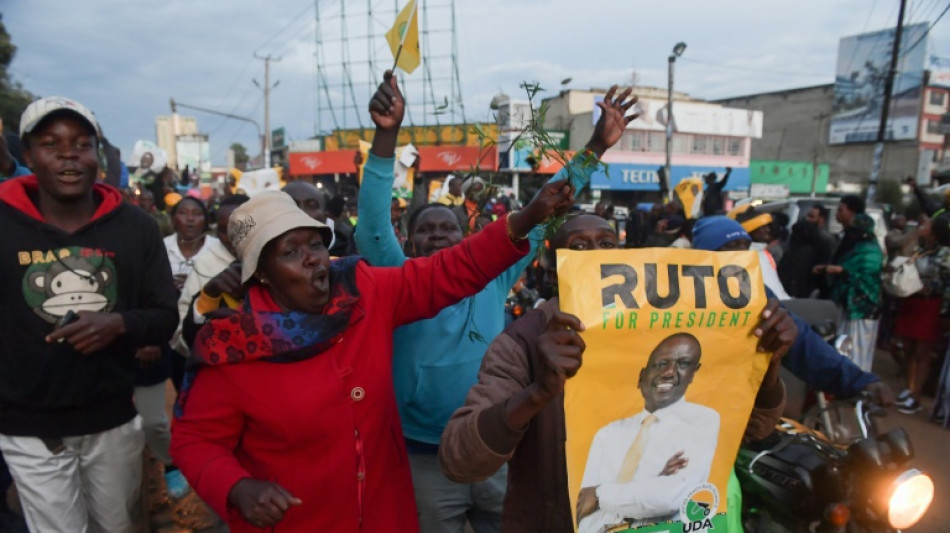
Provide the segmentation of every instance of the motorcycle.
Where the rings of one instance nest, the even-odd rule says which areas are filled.
[[[821,391],[808,392],[803,382],[789,372],[783,369],[782,378],[786,385],[788,396],[788,404],[784,416],[801,421],[804,426],[822,433],[834,444],[846,446],[860,439],[878,435],[876,418],[886,416],[886,410],[879,408],[867,411],[866,417],[856,413],[854,401],[840,401]],[[838,310],[832,301],[817,299],[796,299],[783,302],[786,308],[805,318],[815,332],[831,345],[842,355],[850,359],[852,354],[853,342],[847,335],[837,335]]]
[[[802,414],[805,394],[801,382],[789,374],[782,374],[790,394],[791,414],[802,423],[784,417],[770,438],[741,447],[736,463],[736,472],[743,492],[743,524],[746,531],[759,533],[836,532],[856,533],[893,531],[911,527],[923,517],[934,498],[934,483],[928,475],[910,466],[914,456],[912,444],[906,432],[900,427],[880,435],[874,419],[886,414],[876,399],[865,393],[851,400],[831,399],[821,392],[816,393],[816,404]],[[814,329],[845,356],[849,355],[849,338],[835,336],[837,313],[830,301],[813,300],[785,302],[787,308],[808,319]]]
[[[913,526],[924,516],[934,499],[934,483],[928,475],[910,466],[914,453],[909,437],[901,427],[877,437],[870,435],[865,424],[863,438],[846,447],[834,444],[824,434],[784,418],[771,437],[740,449],[735,469],[743,491],[743,524],[746,532],[843,532],[852,533],[897,531]],[[856,403],[855,412],[860,420],[866,420],[877,406],[872,398],[864,394]]]

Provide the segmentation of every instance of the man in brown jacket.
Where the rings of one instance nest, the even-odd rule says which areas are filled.
[[[454,481],[471,483],[488,477],[507,461],[509,466],[508,487],[503,514],[503,530],[515,532],[573,532],[565,457],[565,432],[563,402],[563,383],[580,369],[584,343],[579,334],[584,328],[577,317],[558,311],[558,298],[552,298],[511,325],[490,344],[479,372],[478,383],[470,389],[465,405],[456,411],[444,431],[439,451],[439,461],[445,475]],[[770,300],[755,333],[760,338],[759,347],[774,354],[758,394],[744,438],[754,441],[769,434],[785,406],[785,390],[778,373],[780,359],[791,345],[797,332],[794,322],[775,300]],[[613,227],[596,215],[579,215],[567,220],[552,239],[550,254],[559,247],[577,250],[611,249],[619,246]]]

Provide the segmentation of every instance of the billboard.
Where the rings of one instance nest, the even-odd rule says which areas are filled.
[[[890,65],[895,29],[889,29],[842,38],[839,45],[829,138],[830,144],[840,144],[876,141],[883,104],[886,80]],[[927,46],[926,37],[928,23],[920,23],[904,27],[885,133],[885,140],[912,140],[917,138],[920,101]]]
[[[828,164],[815,165],[811,162],[779,161],[768,160],[751,160],[750,165],[750,179],[752,185],[778,185],[785,186],[788,192],[792,194],[803,194],[810,193],[814,184],[816,193],[823,193],[827,192],[828,181],[830,168]],[[765,196],[751,191],[750,196]]]
[[[211,166],[210,146],[208,140],[208,135],[178,135],[176,141],[176,149],[177,165],[179,169],[183,169],[187,166],[192,169],[196,168],[203,172],[210,172]]]
[[[763,127],[763,112],[759,111],[725,107],[718,104],[690,101],[675,101],[673,109],[674,119],[674,131],[680,133],[742,137],[761,138]],[[640,115],[638,119],[629,123],[626,129],[658,131],[665,131],[667,120],[667,100],[640,98],[636,106]],[[600,118],[601,110],[595,104],[592,115],[592,120],[595,125]],[[595,97],[595,102],[602,101],[603,97]]]
[[[596,190],[627,191],[660,191],[658,170],[662,165],[646,163],[608,162],[606,173],[603,168],[599,168],[591,175],[591,189]],[[710,172],[717,172],[718,179],[722,179],[725,169],[721,167],[685,165],[676,165],[671,168],[672,177],[670,187],[674,187],[685,178],[702,177]],[[748,167],[733,168],[724,191],[748,191],[750,184],[750,172]]]
[[[950,58],[934,55],[930,55],[928,59],[928,64],[927,68],[930,72],[929,83],[932,86],[936,86],[950,88]]]

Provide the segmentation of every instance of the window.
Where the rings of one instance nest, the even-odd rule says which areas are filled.
[[[946,93],[930,90],[930,96],[929,101],[930,105],[939,106],[944,106],[945,101],[946,97]]]
[[[649,152],[665,152],[665,133],[659,132],[649,132]]]
[[[643,132],[637,131],[627,131],[624,135],[625,149],[631,151],[645,151],[644,140],[644,136]]]
[[[721,137],[712,137],[712,151],[713,155],[724,155],[725,151],[725,138]]]
[[[733,156],[737,156],[742,155],[743,147],[743,139],[739,138],[728,138],[728,154]]]
[[[940,121],[938,120],[927,120],[927,125],[926,130],[928,134],[940,135],[939,129]]]
[[[692,148],[691,153],[698,154],[702,154],[706,153],[707,147],[707,137],[702,135],[694,135],[693,137]]]
[[[691,142],[691,136],[684,134],[674,134],[672,141],[672,149],[673,153],[682,154],[688,154]]]

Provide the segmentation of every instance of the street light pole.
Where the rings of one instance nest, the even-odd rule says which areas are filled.
[[[687,46],[685,42],[680,42],[675,45],[672,53],[668,59],[668,104],[667,109],[666,142],[665,179],[665,183],[661,183],[661,190],[666,192],[668,199],[672,199],[673,195],[671,169],[672,138],[674,126],[673,109],[674,66],[677,57],[681,56]]]
[[[173,115],[177,112],[177,107],[181,107],[228,118],[241,121],[248,122],[254,125],[261,143],[262,155],[261,160],[263,164],[264,151],[266,147],[266,142],[261,130],[260,124],[255,120],[250,118],[206,108],[180,103],[171,98],[170,103]]]
[[[263,89],[264,93],[264,131],[265,136],[264,147],[265,151],[263,156],[264,168],[270,167],[270,151],[272,146],[270,124],[270,108],[269,104],[270,96],[270,91],[278,85],[279,81],[275,82],[272,87],[270,83],[269,69],[271,61],[280,61],[281,57],[275,58],[271,56],[258,56],[255,52],[254,57],[263,61],[265,66],[264,84],[262,88],[256,80],[252,80],[258,87]]]

